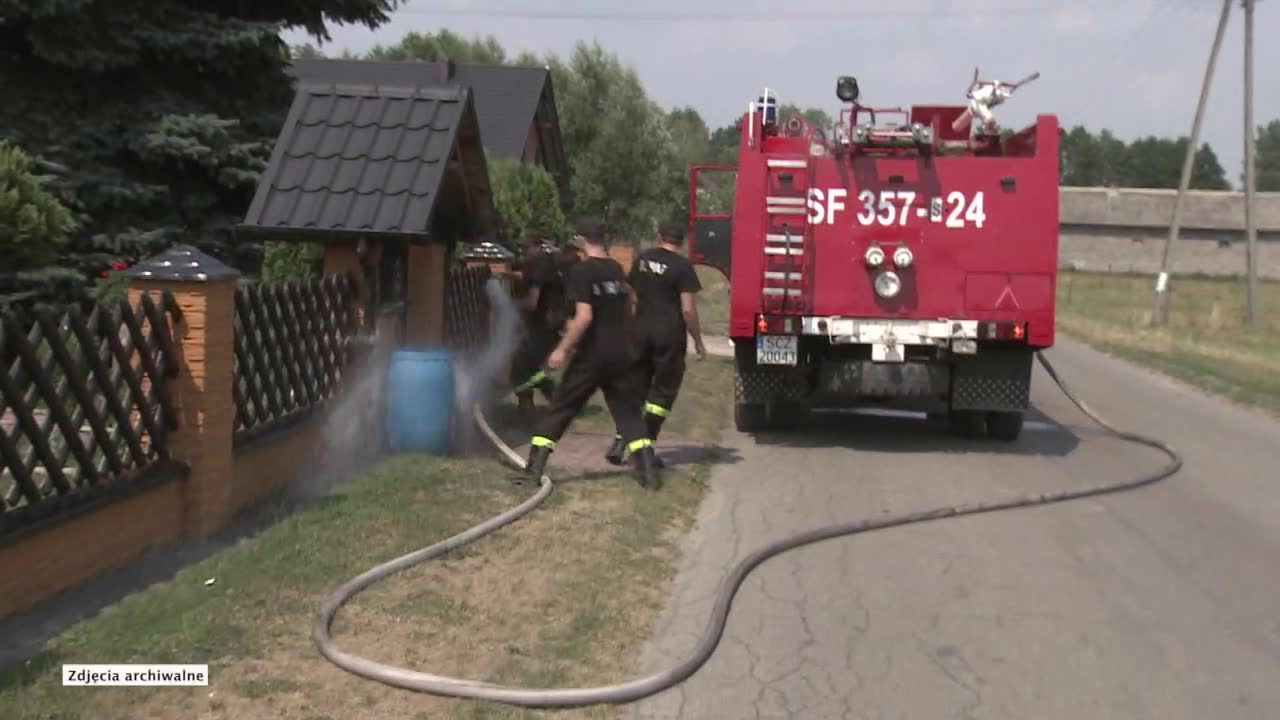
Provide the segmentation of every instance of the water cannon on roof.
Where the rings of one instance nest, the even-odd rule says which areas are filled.
[[[975,67],[973,79],[966,93],[968,104],[968,110],[956,119],[953,125],[953,131],[962,132],[968,127],[971,139],[981,135],[992,135],[999,132],[999,127],[992,109],[1010,98],[1017,89],[1037,79],[1041,75],[1038,71],[1014,83],[1008,83],[996,80],[979,80],[979,69]]]

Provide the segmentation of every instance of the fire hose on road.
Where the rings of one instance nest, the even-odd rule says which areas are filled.
[[[1085,415],[1119,439],[1157,449],[1170,457],[1170,462],[1158,471],[1129,480],[983,503],[939,508],[881,518],[847,522],[808,530],[759,548],[737,564],[721,584],[704,633],[689,658],[675,666],[649,676],[614,685],[582,688],[537,689],[505,686],[426,673],[380,663],[338,650],[329,632],[337,611],[361,590],[396,573],[431,560],[485,536],[531,512],[549,496],[554,486],[549,476],[543,475],[538,492],[517,506],[448,539],[374,567],[338,588],[324,601],[313,627],[313,639],[323,657],[355,675],[399,688],[443,696],[489,701],[532,708],[567,708],[603,704],[626,704],[660,692],[687,680],[712,656],[723,634],[735,594],[752,570],[769,558],[814,542],[882,529],[968,515],[1045,505],[1135,489],[1170,477],[1182,467],[1182,458],[1173,448],[1158,439],[1118,429],[1099,416],[1076,396],[1044,355],[1038,352],[1037,359],[1069,400]],[[491,428],[477,405],[474,411],[476,423],[506,460],[517,467],[524,467],[524,459],[502,441]]]

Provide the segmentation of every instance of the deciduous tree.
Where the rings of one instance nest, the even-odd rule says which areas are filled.
[[[1105,184],[1107,172],[1107,161],[1103,154],[1103,147],[1084,126],[1075,126],[1060,140],[1061,164],[1061,184],[1069,186],[1096,186]]]
[[[547,57],[558,99],[558,111],[572,171],[571,183],[575,211],[599,216],[608,224],[616,241],[647,241],[655,234],[657,223],[676,214],[680,201],[673,179],[679,172],[680,163],[664,111],[648,97],[634,70],[596,43],[579,43],[567,63],[554,56]]]
[[[410,32],[398,42],[389,46],[375,46],[368,54],[369,59],[378,60],[439,62],[449,60],[459,63],[478,64],[505,64],[507,60],[506,51],[496,38],[492,36],[467,38],[446,29],[433,33]]]
[[[1064,186],[1114,186],[1160,188],[1178,188],[1188,140],[1184,137],[1175,139],[1150,136],[1139,138],[1127,144],[1105,129],[1095,135],[1082,126],[1075,126],[1063,137],[1060,146],[1062,156],[1061,181]],[[1191,189],[1217,190],[1229,188],[1224,171],[1213,149],[1205,142],[1196,153],[1190,184]]]
[[[1255,143],[1255,162],[1256,190],[1261,191],[1280,191],[1280,118],[1259,127]]]
[[[494,203],[503,223],[501,237],[509,244],[523,237],[533,237],[558,243],[565,230],[565,221],[561,207],[558,190],[554,178],[542,167],[511,160],[495,160],[489,162],[490,181],[493,189]]]

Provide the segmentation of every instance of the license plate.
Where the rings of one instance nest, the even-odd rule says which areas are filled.
[[[759,335],[757,339],[757,363],[771,365],[789,365],[793,366],[797,364],[798,336]]]

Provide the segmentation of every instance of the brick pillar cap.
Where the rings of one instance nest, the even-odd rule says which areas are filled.
[[[163,280],[193,282],[203,282],[241,278],[241,273],[235,269],[189,245],[176,245],[168,250],[136,264],[122,274],[126,277],[137,280]]]
[[[488,241],[475,244],[472,248],[463,258],[467,260],[496,261],[509,260],[514,259],[515,255],[508,249],[496,243]]]

